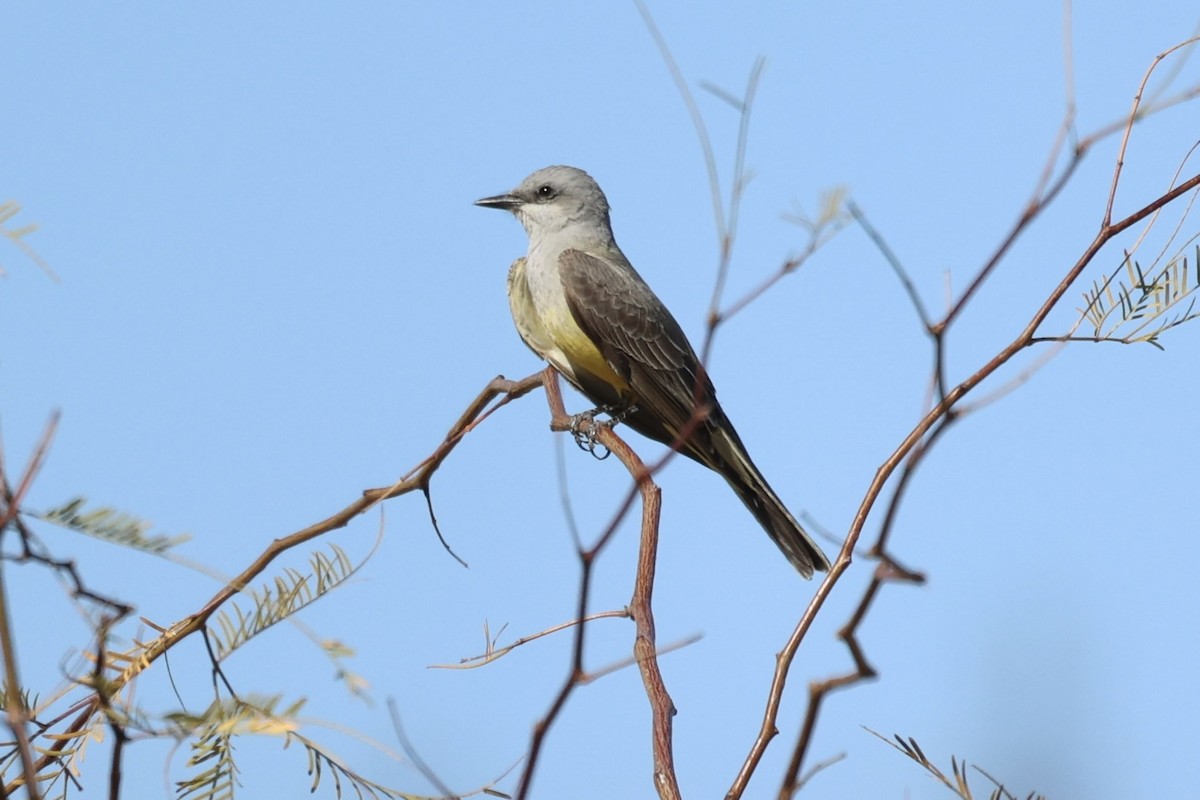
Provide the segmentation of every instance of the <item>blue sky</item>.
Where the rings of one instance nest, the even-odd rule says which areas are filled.
[[[28,505],[45,509],[79,493],[193,536],[179,554],[226,574],[238,571],[274,539],[323,518],[421,461],[488,379],[540,368],[513,330],[504,294],[506,265],[526,247],[515,221],[471,205],[552,162],[586,168],[608,192],[619,243],[697,342],[718,258],[706,173],[688,113],[632,4],[232,4],[80,7],[49,3],[10,6],[0,38],[5,81],[0,196],[23,204],[17,222],[40,225],[31,242],[62,279],[55,283],[8,244],[0,250],[0,421],[9,469],[22,465],[53,408],[64,416]],[[1167,333],[1164,346],[1073,345],[1012,394],[963,421],[942,440],[913,483],[892,540],[899,558],[930,576],[925,588],[887,587],[860,633],[880,680],[833,696],[824,709],[811,758],[847,757],[812,781],[805,797],[947,797],[926,775],[863,729],[913,736],[940,765],[953,754],[983,766],[1023,796],[1181,796],[1195,745],[1198,593],[1193,574],[1198,324]],[[650,6],[705,114],[727,187],[738,118],[701,84],[740,92],[757,57],[768,61],[751,119],[748,187],[728,295],[737,298],[804,246],[804,234],[780,214],[817,208],[822,191],[843,185],[887,238],[933,310],[974,275],[1027,202],[1064,113],[1063,12],[1057,4],[763,4],[745,11],[707,2]],[[350,666],[371,682],[374,707],[350,697],[304,633],[282,625],[227,663],[238,690],[308,697],[305,713],[396,744],[383,700],[394,697],[412,741],[446,784],[463,793],[493,780],[518,758],[567,671],[570,636],[556,635],[474,672],[427,670],[482,651],[484,621],[511,640],[572,617],[578,570],[559,500],[556,454],[543,399],[536,393],[496,414],[456,451],[432,484],[442,530],[469,570],[443,553],[418,497],[404,497],[328,538],[361,558],[384,526],[379,549],[349,584],[303,614],[304,624],[357,650]],[[921,414],[930,350],[895,276],[860,230],[851,228],[719,333],[710,365],[723,405],[779,494],[841,536],[875,471]],[[657,608],[660,642],[704,636],[661,662],[676,704],[676,759],[685,796],[714,797],[727,789],[757,730],[775,654],[816,586],[799,579],[720,479],[679,459],[660,476],[664,500]],[[1118,140],[1097,145],[1054,207],[1026,234],[949,335],[948,372],[961,380],[1016,334],[1098,229]],[[648,712],[636,671],[625,669],[577,692],[552,732],[535,788],[537,797],[651,797]],[[1121,117],[1153,56],[1192,34],[1198,19],[1186,3],[1078,3],[1072,13],[1078,130],[1084,135]],[[54,553],[78,558],[88,584],[137,605],[137,615],[162,626],[196,610],[218,587],[210,577],[156,558],[39,527]],[[44,571],[6,565],[24,680],[48,696],[87,635],[79,613]],[[802,648],[775,740],[746,796],[773,797],[801,717],[805,682],[845,670],[849,658],[834,640],[873,568],[857,559]],[[1182,105],[1135,130],[1116,214],[1127,213],[1164,190],[1197,134],[1197,106]],[[628,483],[619,466],[564,449],[574,510],[584,535],[600,532]],[[238,747],[244,798],[307,792],[303,753],[248,739]],[[331,729],[311,733],[375,780],[412,792],[434,792],[416,772]],[[126,797],[157,796],[186,772],[166,743],[144,742],[129,750]],[[637,531],[627,524],[598,564],[593,609],[619,608],[628,602]],[[171,655],[172,673],[189,708],[208,703],[203,647],[192,640]],[[591,627],[586,663],[596,669],[629,655],[633,626],[609,619]],[[137,696],[152,711],[179,706],[161,669],[143,680]],[[82,795],[105,796],[106,744],[92,745]],[[1072,325],[1083,284],[1047,322],[1051,335]],[[1086,280],[1115,267],[1132,236],[1101,254]],[[1182,211],[1172,206],[1144,253],[1160,247]],[[1030,352],[997,376],[999,385],[1038,355]],[[1175,85],[1200,81],[1189,61]],[[150,635],[132,620],[123,637]],[[633,437],[648,458],[661,449]]]

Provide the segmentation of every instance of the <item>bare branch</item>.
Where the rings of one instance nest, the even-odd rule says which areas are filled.
[[[1100,231],[1012,342],[958,384],[940,392],[940,397],[878,469],[864,495],[841,550],[782,650],[778,656],[760,730],[726,797],[741,797],[777,728],[775,724],[790,665],[809,627],[836,583],[848,567],[867,520],[889,480],[904,459],[910,459],[905,472],[910,473],[949,424],[963,412],[956,406],[967,394],[1032,342],[1037,329],[1103,247],[1125,230],[1200,185],[1200,174],[1189,178],[1116,223],[1106,216]],[[1093,137],[1077,146],[1074,157],[1060,175],[1032,199],[993,255],[989,258],[941,322],[935,324],[930,332],[935,348],[935,381],[941,386],[943,339],[951,322],[1005,256],[1014,242],[1057,196],[1074,171],[1087,147],[1098,140]],[[828,691],[872,674],[873,670],[847,638],[856,672],[830,680],[823,691],[810,693],[810,719],[815,721],[815,708]],[[793,792],[811,730],[802,732],[781,796]],[[903,485],[903,477],[881,531],[880,543],[885,540]],[[863,598],[868,605],[877,588],[874,581]],[[1125,127],[1127,134],[1136,120],[1136,106]],[[906,579],[919,579],[919,574],[900,569]],[[1158,63],[1177,46],[1155,59]]]
[[[579,547],[580,577],[576,615],[577,619],[586,619],[594,562],[615,534],[636,497],[640,495],[642,502],[641,542],[634,592],[629,611],[636,624],[634,651],[652,709],[652,735],[654,758],[654,785],[661,799],[674,800],[680,796],[673,760],[672,720],[675,710],[658,667],[654,625],[651,603],[658,537],[661,492],[651,478],[653,472],[675,454],[673,447],[653,469],[648,469],[632,449],[607,425],[587,420],[592,435],[624,464],[634,479],[634,486],[617,509],[611,522],[590,547]],[[575,629],[570,672],[547,711],[534,727],[526,763],[516,795],[518,800],[528,797],[547,734],[574,690],[589,680],[583,661],[586,625],[578,625]],[[547,398],[551,408],[551,430],[566,431],[580,423],[566,415],[556,378],[547,382]],[[690,426],[680,436],[680,442],[690,434]]]
[[[442,444],[407,475],[390,486],[366,491],[362,497],[328,518],[274,541],[240,574],[222,588],[195,613],[165,628],[158,628],[160,634],[142,648],[137,659],[129,661],[122,671],[106,683],[107,689],[113,696],[179,643],[193,634],[205,630],[208,621],[226,602],[245,589],[282,554],[319,536],[342,527],[359,515],[383,501],[427,486],[430,477],[465,435],[500,407],[544,384],[547,373],[542,371],[519,381],[512,381],[499,377],[491,381],[452,427]],[[57,735],[64,738],[74,736],[85,730],[103,705],[98,693],[94,692],[76,705],[72,721]],[[53,562],[43,557],[27,554],[24,558],[35,558],[68,571],[75,577],[77,594],[95,597],[83,588],[69,562]],[[44,755],[32,763],[34,775],[54,761],[54,755]],[[16,788],[17,782],[10,782],[1,788],[8,795]],[[5,483],[5,495],[11,496]]]

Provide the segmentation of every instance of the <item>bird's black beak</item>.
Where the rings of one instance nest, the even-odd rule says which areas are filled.
[[[495,196],[483,198],[475,201],[475,205],[483,207],[513,211],[522,203],[521,199],[512,194],[503,194]]]

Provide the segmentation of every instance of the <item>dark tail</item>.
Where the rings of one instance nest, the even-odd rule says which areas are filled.
[[[717,463],[705,463],[723,476],[749,510],[795,568],[806,578],[811,578],[815,570],[828,571],[830,562],[818,546],[791,514],[753,463],[732,426],[720,411],[710,419],[714,426],[710,428],[713,454]]]
[[[721,474],[788,559],[805,578],[811,578],[815,570],[828,571],[829,563],[827,557],[789,512],[751,460],[736,431],[718,405],[710,411],[708,419],[695,430],[678,452]],[[647,437],[668,444],[674,443],[675,432],[656,414],[639,409],[626,418],[626,423]]]

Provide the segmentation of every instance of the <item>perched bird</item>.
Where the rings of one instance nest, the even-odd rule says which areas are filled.
[[[712,383],[677,321],[627,260],[613,237],[607,199],[596,182],[585,171],[567,166],[551,166],[534,172],[511,192],[478,200],[479,206],[512,211],[529,235],[528,255],[513,262],[508,277],[508,295],[515,324],[524,342],[591,400],[646,437],[671,445],[699,407],[708,411],[678,448],[680,453],[721,474],[798,571],[805,577],[829,567],[828,559],[789,512],[751,460],[737,432],[718,403]]]

